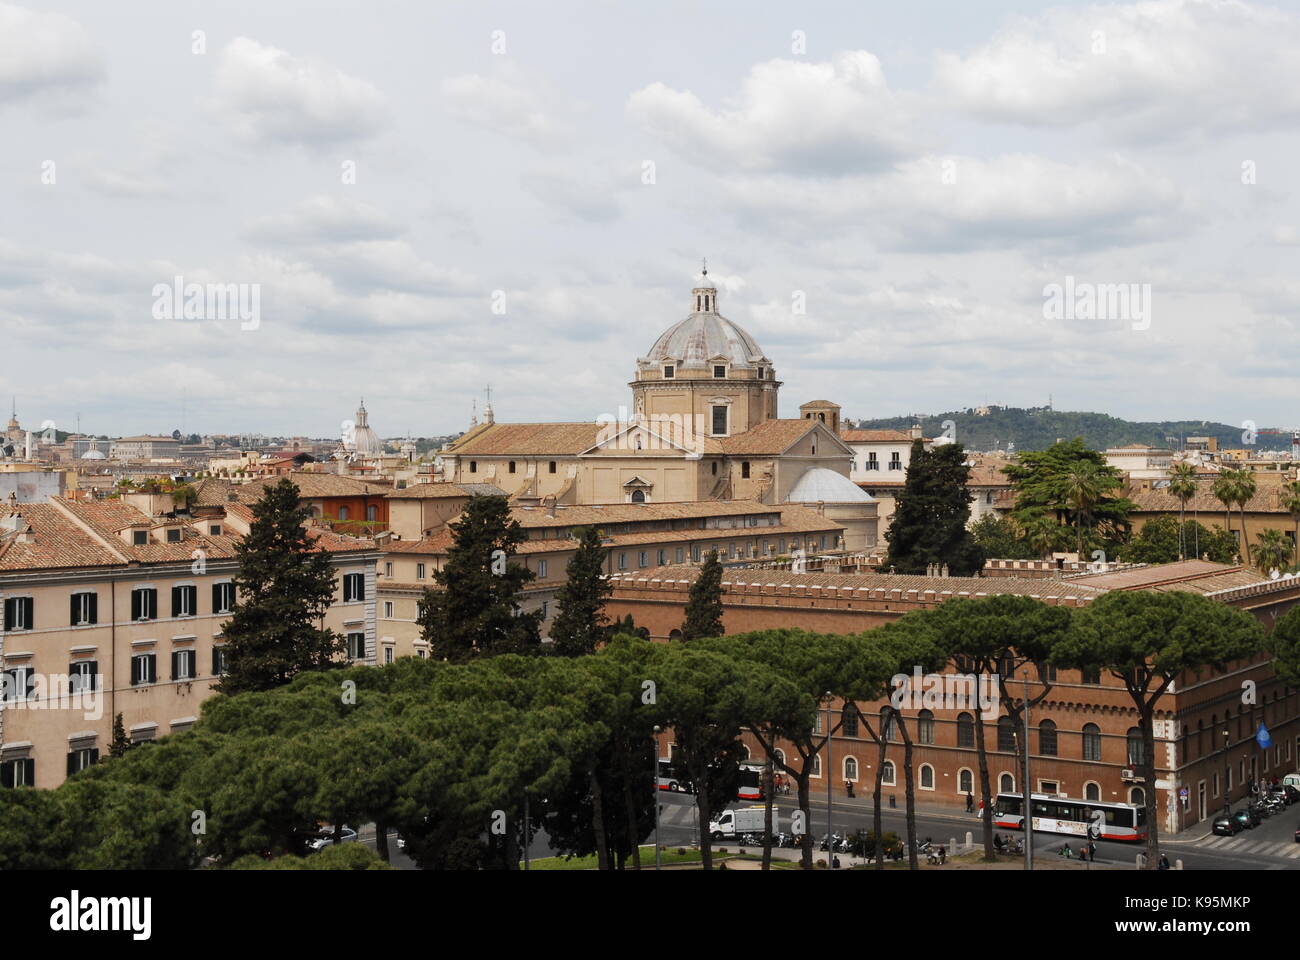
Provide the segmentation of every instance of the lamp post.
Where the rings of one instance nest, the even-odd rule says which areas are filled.
[[[1025,871],[1033,871],[1033,848],[1032,803],[1030,769],[1030,713],[1028,687],[1028,670],[1023,670],[1022,677],[1024,697],[1023,712],[1024,734],[1024,781],[1022,813],[1025,836]]]
[[[662,731],[662,727],[656,724],[653,728],[654,754],[654,767],[652,779],[654,822],[655,866],[656,871],[661,870],[661,854],[659,832],[660,823],[659,812],[659,806],[660,802],[658,781],[659,777],[659,760],[660,754],[659,735]]]
[[[832,767],[833,763],[832,756],[833,751],[832,742],[832,725],[833,719],[831,709],[831,692],[827,690],[827,735],[826,739],[827,753],[827,768],[826,772],[827,794],[827,835],[828,869],[834,866],[834,845],[832,839],[832,788],[833,778]]]

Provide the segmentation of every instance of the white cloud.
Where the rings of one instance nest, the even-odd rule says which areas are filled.
[[[309,245],[343,243],[395,238],[406,230],[403,225],[375,207],[348,198],[326,195],[316,195],[305,199],[288,212],[258,218],[245,229],[245,235],[256,240],[285,245]]]
[[[543,95],[538,81],[525,78],[518,69],[507,62],[502,64],[489,74],[466,74],[443,79],[441,86],[442,97],[454,116],[461,120],[544,149],[555,148],[568,141],[572,134],[572,126],[562,114],[571,109],[558,106],[558,97]]]
[[[885,166],[911,151],[906,112],[887,84],[878,58],[867,51],[837,53],[829,63],[815,63],[775,60],[753,66],[745,78],[739,96],[725,108],[710,109],[693,93],[655,82],[631,95],[626,111],[676,152],[702,165],[722,164],[748,171],[782,171],[795,173],[838,174]]]
[[[88,33],[78,22],[60,14],[35,12],[13,5],[0,3],[0,106],[30,99],[44,103],[73,104],[105,77],[105,66]]]
[[[230,42],[223,50],[216,74],[215,108],[226,118],[236,136],[248,142],[318,144],[360,140],[376,135],[387,122],[388,108],[383,94],[369,82],[352,76],[319,59],[293,56],[282,50],[241,37]]]
[[[1300,115],[1300,59],[1289,54],[1300,45],[1300,22],[1292,15],[1234,0],[1154,0],[1123,6],[1054,8],[1035,17],[1018,19],[968,55],[940,54],[936,70],[937,88],[960,108],[984,119],[1037,126],[1064,127],[1097,120],[1128,139],[1156,139],[1192,131],[1249,130],[1283,127]]]

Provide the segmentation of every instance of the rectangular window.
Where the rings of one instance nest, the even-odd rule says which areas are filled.
[[[662,566],[666,564],[666,551],[662,549],[657,551],[657,565]]]
[[[344,594],[344,602],[359,602],[365,600],[365,592],[364,575],[359,573],[345,574],[343,578]]]
[[[627,568],[627,554],[622,552],[619,555],[618,565],[618,569],[623,570]]]
[[[197,587],[193,585],[172,586],[172,618],[178,618],[195,616],[197,611]]]
[[[25,758],[6,761],[0,764],[0,787],[8,788],[26,786],[35,787],[34,764],[34,758]]]
[[[90,691],[96,689],[97,661],[93,660],[78,660],[69,664],[69,677],[70,687],[73,692]]]
[[[516,473],[516,462],[512,460],[508,462],[508,472],[512,474]]]
[[[725,378],[727,371],[725,365],[714,365],[714,378]]]
[[[424,580],[426,577],[426,565],[423,563],[417,563],[416,568],[416,576],[417,580]]]
[[[750,461],[742,461],[742,478],[750,478]]]
[[[24,701],[34,697],[35,675],[30,665],[10,668],[0,673],[0,693],[4,702],[9,703]]]
[[[33,629],[34,600],[30,597],[12,597],[5,600],[4,612],[5,616],[5,628],[8,632],[29,630]]]
[[[671,379],[675,377],[675,368],[671,365],[665,365],[663,368],[663,379]]]
[[[148,531],[141,530],[137,530],[132,533],[134,546],[146,546],[148,543]]]
[[[220,536],[222,533],[222,527],[219,525],[210,525],[210,535],[216,536]]]
[[[385,576],[389,578],[393,577],[393,566],[392,562],[385,562]]]
[[[647,562],[648,554],[645,550],[638,553],[638,563],[639,567],[647,567]]]
[[[868,458],[863,469],[873,471],[880,469],[876,453],[868,453]]]
[[[234,586],[232,582],[221,582],[212,584],[212,607],[213,613],[228,613],[232,611],[234,606]]]
[[[697,544],[692,546],[691,554],[693,562],[699,562],[701,558],[701,547]]]
[[[212,652],[212,674],[215,676],[221,676],[226,672],[227,664],[227,654],[224,646],[214,646]]]
[[[167,531],[167,542],[172,543],[176,543],[181,541],[181,530],[178,528],[169,528]]]
[[[1052,795],[1059,793],[1059,782],[1053,781],[1040,780],[1040,792],[1045,794]]]
[[[95,748],[84,748],[70,751],[67,757],[67,775],[70,777],[82,770],[97,763],[99,759],[99,750]]]
[[[889,464],[889,468],[891,471],[896,470],[901,470],[902,467],[900,455],[897,451],[891,454],[891,459]]]
[[[131,608],[131,620],[136,621],[145,621],[157,619],[157,591],[153,588],[137,588],[132,591]]]
[[[151,684],[156,682],[156,655],[151,653],[132,655],[131,664],[131,682],[132,686]]]
[[[549,473],[554,474],[557,472],[557,461],[549,461],[548,470]]]
[[[75,593],[71,595],[70,625],[75,626],[92,625],[97,623],[97,593]]]
[[[543,600],[541,606],[541,617],[544,622],[549,618],[549,601]]]
[[[678,565],[684,562],[684,548],[678,547],[675,551],[675,561]]]
[[[391,646],[385,646],[384,651],[384,660],[385,664],[392,664],[394,657],[394,648]]]
[[[172,681],[192,680],[196,675],[196,651],[192,649],[185,649],[181,650],[172,650],[171,659]]]
[[[347,653],[350,660],[359,660],[364,659],[366,653],[365,646],[365,637],[364,633],[351,633],[347,635]]]
[[[469,468],[469,473],[476,473],[477,466],[476,461],[470,461]]]
[[[716,405],[712,407],[712,433],[715,435],[725,435],[727,432],[727,407],[724,405]]]
[[[538,579],[546,579],[548,572],[548,561],[545,559],[539,559],[538,564]]]
[[[392,619],[394,615],[394,603],[391,601],[384,601],[384,617],[387,619]]]

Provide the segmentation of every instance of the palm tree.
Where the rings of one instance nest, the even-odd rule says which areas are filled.
[[[1225,530],[1231,531],[1230,520],[1230,510],[1235,492],[1232,480],[1231,471],[1222,471],[1214,481],[1212,487],[1212,492],[1215,498],[1225,506]]]
[[[1225,505],[1225,527],[1231,532],[1230,511],[1232,504],[1238,505],[1241,518],[1241,535],[1239,543],[1243,548],[1241,553],[1247,565],[1251,564],[1250,545],[1245,527],[1244,508],[1246,504],[1256,493],[1256,482],[1248,470],[1244,469],[1224,470],[1215,481],[1213,487],[1214,496]]]
[[[1040,559],[1048,557],[1060,544],[1062,537],[1063,529],[1060,525],[1052,516],[1042,515],[1028,521],[1024,528],[1024,535],[1031,548],[1039,555]]]
[[[1180,551],[1180,559],[1186,559],[1185,546],[1185,509],[1187,502],[1197,493],[1196,472],[1195,467],[1187,461],[1181,461],[1172,468],[1168,489],[1170,493],[1180,501],[1179,547]]]
[[[1275,569],[1281,570],[1288,566],[1294,551],[1293,545],[1281,530],[1274,529],[1268,529],[1258,534],[1259,544],[1256,565],[1260,572],[1266,574]]]
[[[1085,522],[1090,526],[1092,518],[1092,509],[1101,498],[1105,489],[1105,477],[1096,465],[1090,462],[1082,462],[1068,473],[1063,480],[1063,499],[1073,512],[1076,529],[1076,551],[1081,557],[1083,552],[1083,533]]]
[[[1300,479],[1283,485],[1281,490],[1280,503],[1281,507],[1289,513],[1295,525],[1292,541],[1293,548],[1300,543]]]

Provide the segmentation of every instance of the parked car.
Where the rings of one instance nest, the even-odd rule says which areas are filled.
[[[1270,788],[1270,794],[1281,797],[1288,806],[1300,800],[1300,789],[1290,784],[1283,783]]]
[[[309,842],[308,847],[311,852],[319,852],[334,843],[334,839],[332,831],[329,834],[321,836]],[[357,832],[345,826],[342,828],[342,843],[356,842],[358,838]]]
[[[1252,809],[1248,808],[1244,808],[1233,812],[1232,817],[1239,825],[1243,829],[1252,829],[1262,822],[1261,817]]]
[[[1212,830],[1213,834],[1225,836],[1234,836],[1242,830],[1243,828],[1235,817],[1227,816],[1220,816],[1213,821]]]

